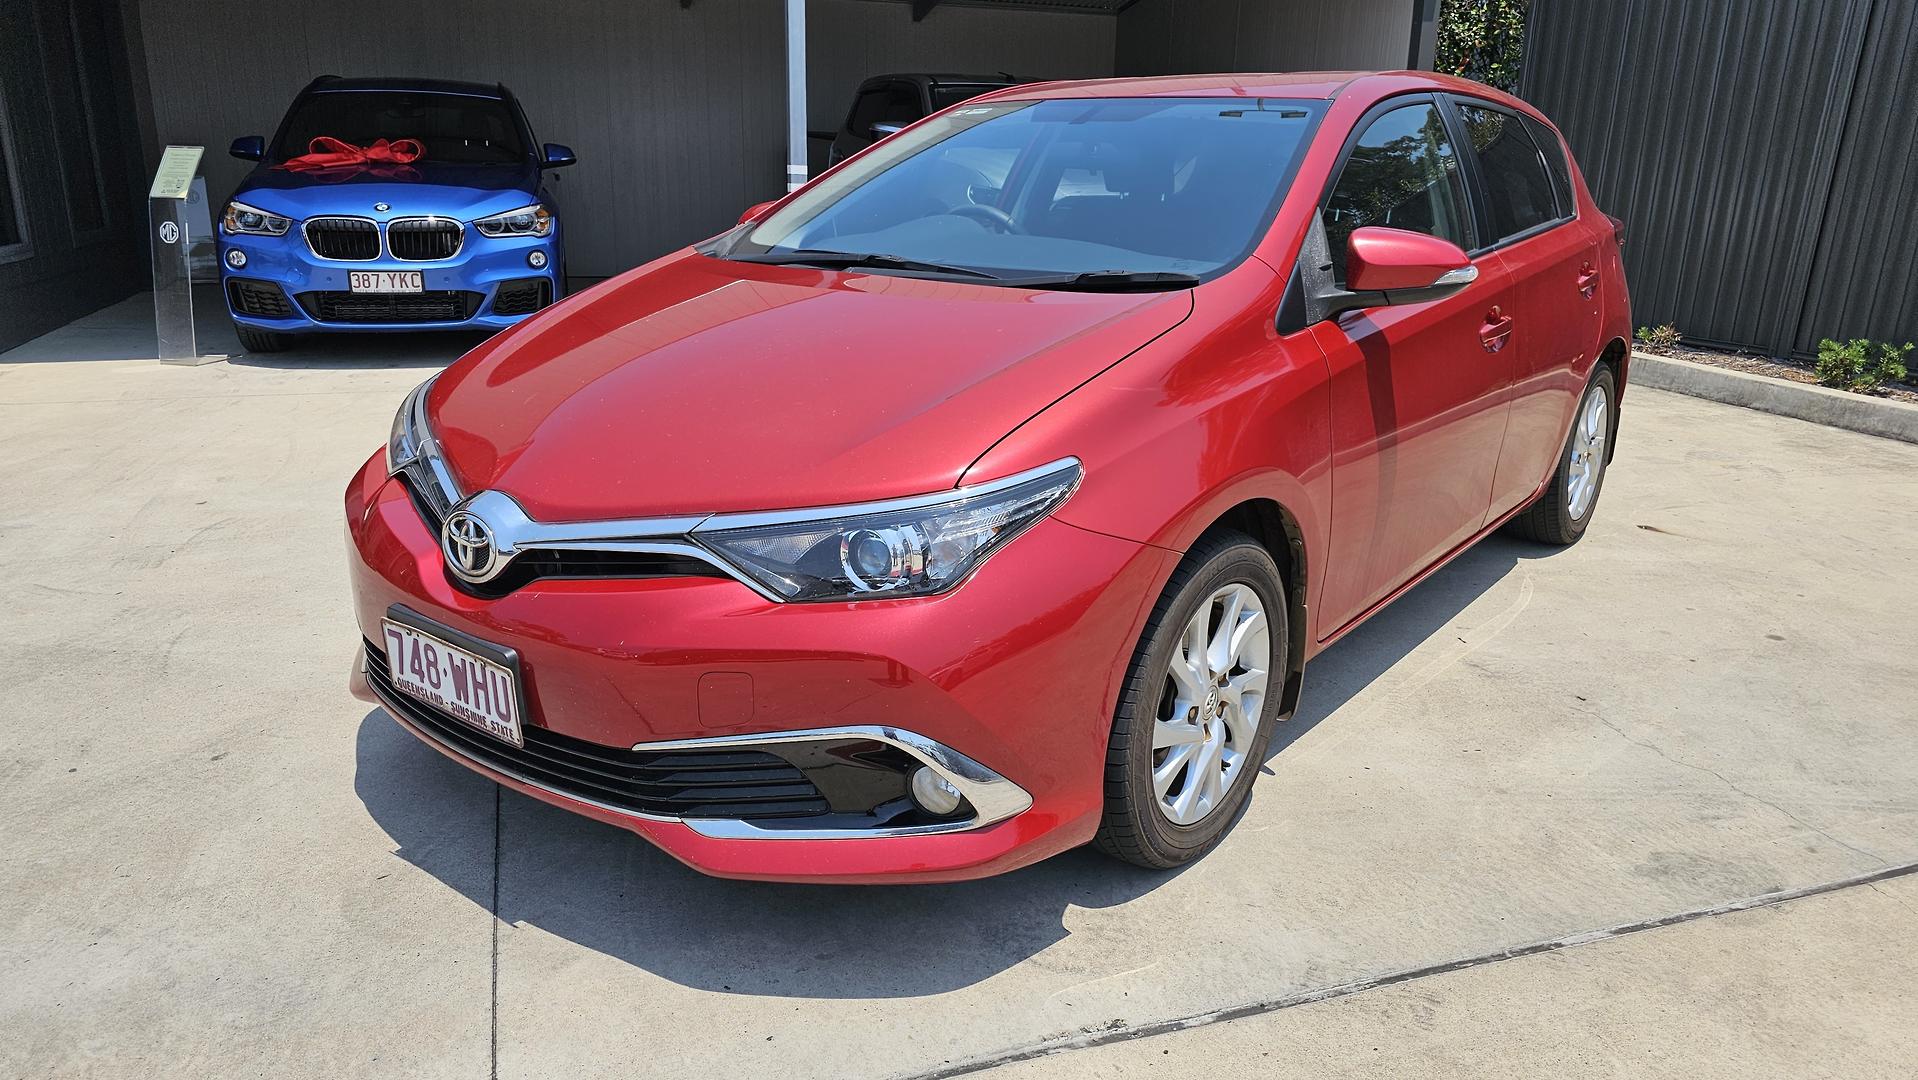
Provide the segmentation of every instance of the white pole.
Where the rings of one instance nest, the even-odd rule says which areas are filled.
[[[795,190],[806,182],[808,174],[805,9],[805,0],[786,0],[787,103],[788,107],[788,159],[787,170],[788,192]]]

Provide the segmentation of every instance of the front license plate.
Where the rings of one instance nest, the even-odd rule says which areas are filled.
[[[383,626],[389,677],[398,689],[518,748],[524,745],[518,706],[519,696],[515,671],[408,625],[385,619]]]
[[[417,293],[423,291],[423,273],[419,271],[354,271],[348,273],[350,291],[357,293]]]

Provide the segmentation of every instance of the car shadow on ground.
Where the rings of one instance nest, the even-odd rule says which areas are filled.
[[[366,714],[358,730],[356,794],[405,859],[510,924],[533,927],[690,987],[718,992],[791,997],[851,998],[928,996],[972,985],[1025,961],[1068,935],[1067,916],[1071,908],[1107,908],[1138,898],[1176,877],[1124,865],[1086,847],[987,881],[903,888],[785,885],[721,880],[703,876],[623,830],[574,815],[491,784],[417,741],[377,708]],[[1299,715],[1281,726],[1270,751],[1277,756],[1525,561],[1553,550],[1495,536],[1466,553],[1312,663]],[[498,860],[497,882],[473,875],[474,852],[491,848]],[[1253,798],[1284,798],[1268,781]]]
[[[289,336],[290,344],[284,351],[269,353],[240,353],[227,361],[232,366],[284,369],[362,369],[372,367],[409,368],[443,368],[492,336],[485,332],[443,331],[412,333],[332,333]]]

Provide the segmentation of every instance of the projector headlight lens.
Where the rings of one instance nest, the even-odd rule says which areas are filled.
[[[720,515],[696,530],[693,538],[781,600],[804,601],[890,598],[933,595],[955,587],[996,551],[1064,502],[1083,478],[1078,461],[1070,459],[1004,480],[933,496],[870,506],[774,515]]]

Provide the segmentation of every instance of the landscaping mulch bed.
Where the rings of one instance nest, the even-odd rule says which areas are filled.
[[[1819,385],[1810,364],[1700,348],[1682,344],[1668,347],[1651,346],[1635,342],[1636,351],[1805,384]],[[1918,386],[1899,383],[1888,385],[1876,396],[1918,405]]]

